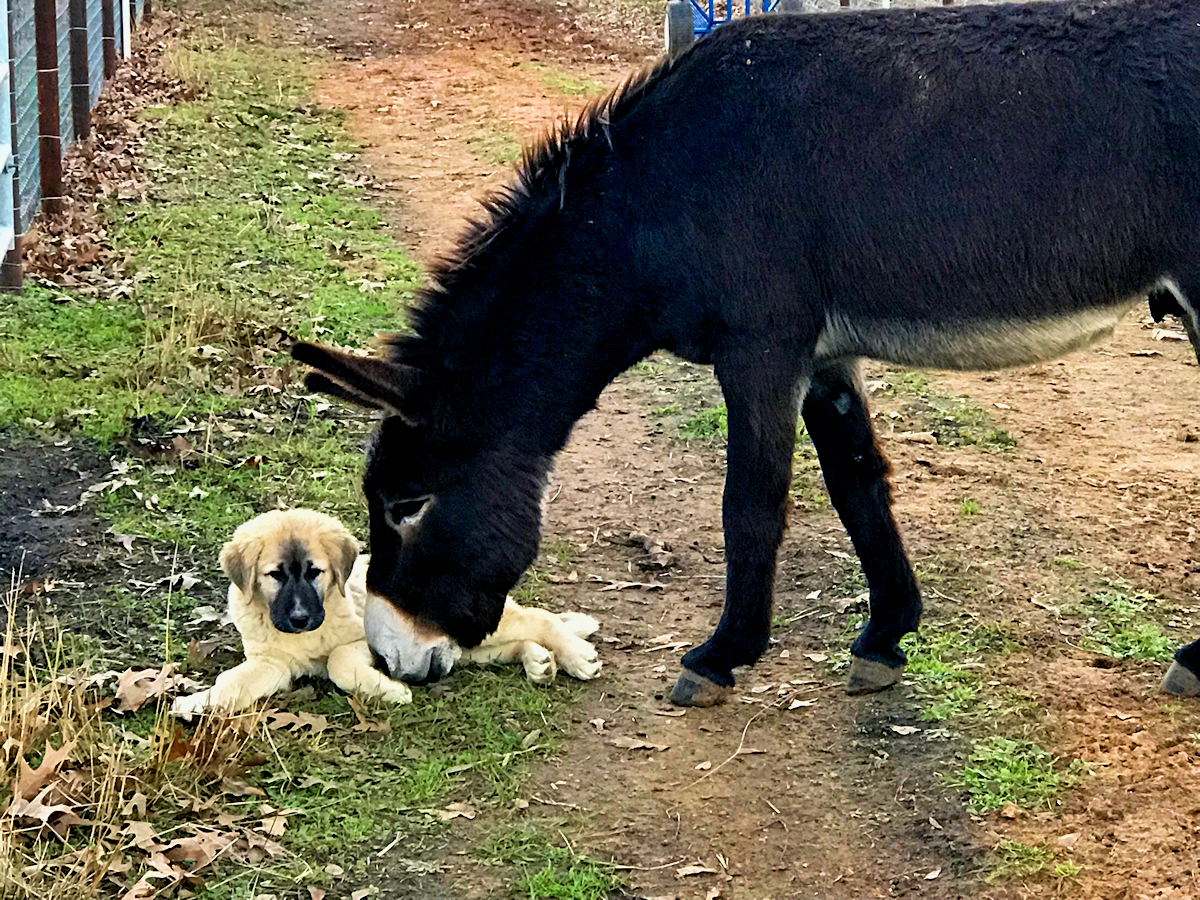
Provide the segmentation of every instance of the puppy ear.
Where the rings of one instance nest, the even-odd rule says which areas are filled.
[[[220,564],[222,569],[237,588],[244,593],[255,579],[258,561],[262,548],[262,542],[249,535],[236,532],[231,540],[225,544],[220,554]]]
[[[331,573],[339,589],[343,589],[349,577],[360,552],[359,542],[348,531],[336,536],[330,551],[330,561]]]

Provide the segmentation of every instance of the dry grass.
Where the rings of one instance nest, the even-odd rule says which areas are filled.
[[[0,666],[0,839],[0,897],[76,900],[132,892],[150,870],[162,873],[159,881],[179,880],[205,863],[196,855],[178,857],[192,861],[192,869],[179,868],[171,852],[174,842],[163,823],[180,826],[202,819],[238,775],[256,730],[257,717],[205,719],[188,738],[167,713],[165,694],[134,721],[106,714],[115,699],[100,694],[95,687],[117,673],[95,674],[64,668],[63,640],[55,625],[32,618],[18,628],[18,579],[14,573],[5,597],[8,614]],[[225,848],[230,850],[243,835],[225,830]],[[196,854],[196,847],[186,843],[179,852]]]

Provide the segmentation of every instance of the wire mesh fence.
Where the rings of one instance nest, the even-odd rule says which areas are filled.
[[[62,160],[69,148],[90,133],[90,115],[108,78],[112,77],[120,57],[128,53],[129,40],[140,22],[152,12],[151,0],[5,0],[0,5],[0,57],[8,62],[0,71],[0,121],[10,122],[10,130],[0,129],[0,268],[0,288],[19,288],[21,281],[20,244],[39,212],[54,212],[62,197]]]

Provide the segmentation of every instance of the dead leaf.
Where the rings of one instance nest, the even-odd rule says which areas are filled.
[[[941,872],[941,867],[938,867],[925,875],[925,880],[930,881],[934,880],[940,876]]]
[[[310,900],[324,900],[326,893],[325,889],[310,885],[307,888],[310,895]]]
[[[999,812],[1000,816],[1007,819],[1014,819],[1020,816],[1023,811],[1017,804],[1009,801],[1002,806]]]
[[[375,886],[370,886],[370,887],[352,892],[350,896],[352,900],[364,900],[368,897],[378,895],[379,889]]]
[[[475,808],[466,803],[460,802],[450,804],[443,809],[432,811],[443,821],[447,821],[461,817],[470,820],[476,818],[477,812]]]
[[[590,720],[589,719],[589,724],[593,726],[595,733],[603,733],[605,729],[605,720],[602,718],[595,718]]]
[[[700,865],[688,865],[675,870],[676,877],[681,878],[705,874],[718,874],[718,870]]]
[[[1073,848],[1080,838],[1082,834],[1077,832],[1075,833],[1069,833],[1061,836],[1057,839],[1057,843],[1061,846],[1068,849]]]
[[[818,701],[815,699],[802,700],[798,699],[793,699],[788,707],[789,710],[793,710],[798,708],[809,707],[816,705]]]
[[[937,439],[933,432],[902,432],[894,436],[899,440],[911,443],[934,445],[938,443]]]
[[[803,654],[803,656],[813,662],[826,662],[829,658],[827,654],[819,652],[807,652]]]
[[[137,792],[125,803],[121,810],[121,815],[125,817],[130,817],[137,816],[139,819],[144,817],[146,813],[147,799],[145,793]]]
[[[900,735],[905,736],[911,735],[919,732],[920,728],[915,726],[895,725],[890,726],[892,731]]]
[[[193,668],[197,667],[215,650],[220,646],[220,641],[216,639],[199,640],[194,638],[188,642],[188,651],[189,663]]]
[[[328,863],[324,869],[325,873],[336,878],[344,875],[344,869],[335,863]]]
[[[712,762],[706,760],[696,765],[694,768],[699,771],[706,771],[712,768]]]
[[[161,669],[128,669],[119,676],[116,688],[116,711],[122,713],[135,712],[150,700],[162,698],[169,692],[181,690],[198,691],[204,686],[197,681],[175,673],[175,664],[169,663]]]
[[[18,761],[19,773],[14,793],[20,799],[29,800],[36,796],[54,777],[75,746],[75,741],[68,741],[56,749],[47,744],[42,761],[36,769],[30,768],[22,756]]]
[[[351,697],[347,699],[358,720],[358,724],[352,727],[352,730],[358,732],[374,732],[386,734],[391,732],[391,727],[389,723],[376,721],[369,719],[362,704]]]
[[[136,538],[134,535],[125,534],[111,533],[115,541],[123,547],[127,552],[132,553],[132,545]]]
[[[600,592],[617,591],[622,591],[632,589],[657,590],[663,590],[666,585],[656,582],[612,581],[599,589]]]
[[[79,817],[69,805],[49,803],[47,795],[56,787],[51,784],[45,787],[32,799],[15,798],[4,815],[17,819],[28,819],[50,828],[62,837],[71,825],[85,824],[85,820]]]
[[[158,846],[157,835],[152,825],[144,821],[135,821],[127,823],[124,829],[118,834],[132,838],[132,846],[148,851]]]
[[[640,750],[663,751],[669,749],[669,745],[662,745],[649,742],[638,738],[634,738],[626,736],[619,736],[611,739],[609,743],[620,748],[630,750]]]
[[[267,716],[268,728],[275,729],[290,730],[297,735],[307,729],[310,735],[314,735],[324,731],[328,728],[328,721],[325,716],[306,713],[271,712]]]

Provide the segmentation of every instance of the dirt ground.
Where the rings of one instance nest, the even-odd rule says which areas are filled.
[[[921,430],[912,398],[882,390],[873,397],[878,426],[895,469],[897,516],[918,569],[941,575],[925,585],[928,617],[1021,623],[1021,649],[996,663],[990,686],[1022,689],[1032,700],[1038,739],[1059,757],[1086,759],[1093,773],[1052,811],[974,816],[939,776],[962,764],[966,739],[918,720],[910,686],[867,698],[847,698],[835,651],[844,647],[858,582],[850,546],[833,511],[818,503],[796,502],[780,559],[776,637],[763,662],[742,677],[732,702],[711,710],[675,710],[665,701],[683,652],[712,632],[722,601],[721,451],[709,445],[682,445],[654,408],[697,396],[720,402],[711,374],[669,362],[622,376],[578,426],[556,466],[545,543],[563,551],[545,559],[539,599],[597,615],[605,672],[575,714],[578,736],[534,778],[530,816],[569,815],[562,836],[578,851],[616,862],[632,896],[693,898],[842,897],[998,898],[1040,896],[1177,900],[1200,897],[1200,720],[1200,705],[1171,703],[1157,689],[1163,666],[1131,662],[1100,668],[1047,607],[1074,575],[1051,564],[1063,556],[1161,597],[1182,633],[1200,634],[1200,444],[1179,438],[1200,431],[1200,372],[1185,342],[1161,340],[1140,316],[1129,317],[1112,340],[1063,361],[990,375],[933,374],[937,385],[984,408],[1018,443],[1007,453],[915,442],[900,435]],[[624,0],[605,8],[547,0],[300,1],[274,22],[280,32],[331,51],[316,90],[320,103],[345,110],[379,202],[400,240],[423,262],[447,248],[484,189],[502,182],[511,167],[479,153],[478,136],[507,131],[526,141],[585,98],[549,86],[548,71],[613,86],[658,50],[658,8]],[[1047,844],[1083,869],[1071,879],[983,883],[989,851],[1002,838]],[[0,457],[0,491],[24,490],[33,506],[79,494]],[[442,890],[453,896],[482,896],[495,886],[495,872],[451,856]],[[90,540],[112,542],[97,534],[74,533],[69,515],[46,524],[46,558]],[[65,449],[46,470],[105,473],[108,461]],[[631,531],[668,543],[676,559],[665,571],[651,567]],[[872,365],[868,380],[895,381],[899,374]],[[976,500],[981,513],[963,517],[964,498]],[[34,553],[26,569],[36,574],[45,561]],[[654,585],[613,590],[621,581]]]

